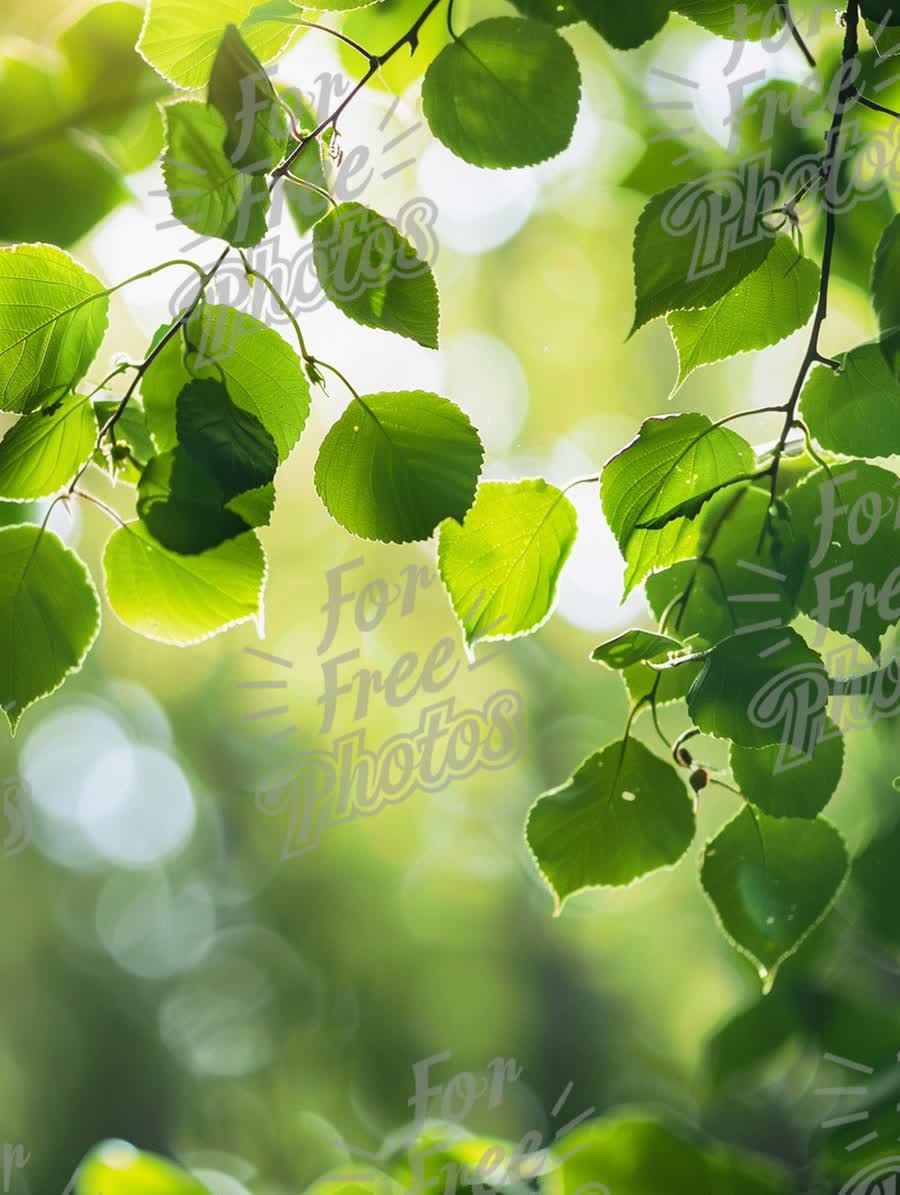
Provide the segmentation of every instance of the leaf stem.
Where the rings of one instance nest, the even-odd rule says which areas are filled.
[[[441,2],[441,0],[428,0],[427,4],[410,28],[383,53],[379,55],[371,55],[365,50],[370,63],[365,74],[353,87],[348,94],[337,106],[330,115],[324,118],[312,132],[304,136],[281,163],[273,170],[269,187],[270,193],[278,179],[287,175],[293,163],[308,143],[319,137],[329,126],[336,127],[337,121],[345,109],[365,86],[380,67],[384,65],[405,45],[409,45],[413,54],[418,46],[418,33],[428,17]]]
[[[840,167],[838,147],[845,112],[856,93],[850,69],[859,52],[858,28],[860,19],[859,0],[849,0],[844,18],[845,33],[839,77],[841,83],[830,127],[826,137],[826,151],[823,163],[826,186],[825,207],[826,223],[818,301],[808,346],[800,366],[786,409],[784,425],[775,449],[771,466],[770,507],[775,501],[780,462],[794,421],[798,404],[809,370],[820,356],[819,341],[822,328],[827,316],[830,280],[836,236],[837,219],[835,198]],[[768,522],[764,520],[757,547],[757,553],[761,550]]]
[[[778,0],[778,7],[782,14],[785,23],[796,43],[805,57],[808,64],[814,71],[817,66],[817,62],[799,31],[794,20],[787,0]]]

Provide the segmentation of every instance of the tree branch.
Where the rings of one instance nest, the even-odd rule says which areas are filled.
[[[779,0],[778,7],[782,14],[785,24],[791,33],[796,43],[805,57],[807,62],[812,69],[816,69],[817,63],[795,23],[792,16],[788,0]]]
[[[828,297],[837,226],[836,201],[840,160],[837,152],[844,116],[849,104],[857,95],[850,66],[859,54],[858,28],[860,19],[859,0],[849,0],[844,18],[845,33],[839,77],[841,83],[830,128],[826,136],[826,151],[824,160],[826,228],[823,248],[819,296],[809,343],[787,404],[784,426],[775,448],[771,468],[771,504],[775,501],[780,462],[796,417],[796,412],[802,390],[811,366],[822,358],[819,346],[820,333],[828,312]],[[761,548],[766,526],[764,522],[759,543]]]

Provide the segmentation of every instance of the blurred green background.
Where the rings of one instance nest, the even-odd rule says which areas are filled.
[[[498,1109],[476,1103],[468,1127],[517,1139],[532,1129],[553,1137],[555,1101],[571,1081],[565,1116],[640,1102],[803,1169],[826,1137],[840,1153],[849,1130],[816,1131],[834,1113],[827,1053],[893,1067],[900,1042],[900,934],[884,908],[896,895],[889,863],[850,889],[759,1010],[757,976],[724,940],[696,879],[695,853],[737,806],[723,788],[702,793],[698,842],[681,865],[625,891],[579,895],[559,920],[522,841],[525,812],[539,793],[564,781],[587,753],[621,734],[628,703],[620,679],[587,660],[606,634],[647,619],[642,597],[619,607],[622,568],[593,485],[573,491],[582,530],[553,619],[532,639],[481,650],[490,660],[471,670],[440,582],[421,587],[410,615],[392,605],[377,628],[360,632],[347,605],[334,643],[322,654],[328,570],[362,556],[347,585],[402,581],[409,566],[434,569],[431,545],[391,548],[355,541],[329,520],[311,485],[316,446],[344,405],[338,388],[319,394],[303,441],[280,477],[278,514],[262,536],[270,561],[263,640],[246,624],[189,651],[142,641],[105,613],[105,628],[82,673],[24,717],[16,740],[0,743],[0,773],[30,786],[33,842],[0,862],[0,898],[8,930],[0,957],[0,1142],[22,1142],[32,1156],[10,1189],[20,1195],[62,1191],[84,1153],[112,1136],[230,1176],[256,1195],[297,1192],[347,1155],[342,1141],[371,1150],[410,1116],[414,1062],[449,1050],[437,1081],[511,1057],[525,1070]],[[730,75],[724,71],[734,48],[677,18],[641,52],[614,53],[583,25],[566,29],[581,62],[586,95],[572,147],[542,168],[498,174],[465,166],[431,143],[416,114],[416,78],[446,36],[437,17],[418,61],[400,67],[347,115],[342,145],[369,144],[376,169],[364,200],[393,218],[403,202],[422,195],[435,204],[443,350],[437,355],[318,310],[301,319],[316,354],[340,364],[359,388],[434,387],[460,403],[484,433],[487,477],[545,477],[557,483],[596,472],[650,414],[689,408],[713,415],[786,398],[799,340],[696,373],[669,407],[677,360],[660,322],[625,343],[631,319],[631,237],[646,195],[723,164],[727,144],[747,150],[797,129],[761,130],[759,117],[728,123],[735,79],[789,89],[808,79],[799,52],[748,46]],[[363,727],[370,750],[416,729],[424,707],[452,696],[457,710],[479,707],[499,689],[522,695],[522,751],[514,763],[325,830],[317,850],[283,859],[292,811],[262,812],[254,794],[277,767]],[[157,166],[129,174],[122,202],[72,251],[109,283],[192,245],[189,230],[168,228]],[[323,661],[359,649],[358,666],[387,670],[407,651],[425,655],[447,637],[460,668],[445,691],[394,708],[376,693],[363,719],[344,695],[331,732],[321,734]],[[856,852],[895,824],[896,741],[885,724],[851,737],[844,780],[829,813]],[[824,345],[838,353],[875,332],[864,290],[871,250],[894,205],[882,190],[847,218]],[[49,62],[59,34],[90,5],[6,0],[3,53],[20,62]],[[115,295],[105,354],[142,355],[178,281],[176,270]],[[279,65],[276,78],[315,93],[319,74],[351,68],[327,37],[308,32]],[[54,512],[52,526],[83,552],[96,578],[110,524],[97,508]],[[407,0],[348,15],[344,26],[380,49],[410,22]],[[14,156],[3,159],[1,210],[19,205]],[[93,489],[125,514],[133,496],[94,477]],[[673,74],[701,81],[691,113],[666,105],[686,98]],[[508,10],[500,1],[459,11],[457,21]],[[676,734],[688,724],[680,706],[665,709],[663,725]],[[300,251],[295,232],[280,225],[282,257]],[[816,38],[825,58],[840,42],[836,25]],[[39,511],[5,505],[3,522],[34,518]],[[250,681],[288,680],[285,691],[240,687]],[[763,441],[777,430],[761,420],[747,430]],[[209,244],[190,250],[199,262],[212,259]],[[290,671],[245,649],[291,661]],[[816,145],[825,115],[806,135]],[[276,703],[287,713],[253,717]],[[412,164],[382,178],[402,156]],[[53,204],[78,202],[57,189]]]

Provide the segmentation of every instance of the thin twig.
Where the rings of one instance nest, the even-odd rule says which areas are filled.
[[[804,56],[807,62],[812,69],[816,69],[817,63],[815,58],[809,49],[804,39],[798,29],[791,13],[788,0],[779,0],[778,7],[781,12],[786,25]]]

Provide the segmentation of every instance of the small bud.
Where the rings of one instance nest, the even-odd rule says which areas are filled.
[[[710,774],[708,770],[704,768],[699,768],[693,772],[690,778],[690,783],[691,787],[695,793],[699,793],[708,786],[710,778]]]
[[[693,760],[691,755],[685,747],[678,747],[676,754],[676,762],[681,766],[688,768],[692,766]]]

